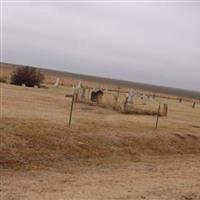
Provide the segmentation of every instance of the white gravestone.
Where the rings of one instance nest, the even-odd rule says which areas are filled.
[[[60,79],[58,77],[55,82],[54,87],[58,88],[59,86]]]
[[[131,104],[133,104],[134,92],[132,89],[130,89],[128,95],[128,97],[127,102]]]

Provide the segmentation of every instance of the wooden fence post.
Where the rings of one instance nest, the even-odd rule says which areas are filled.
[[[71,122],[73,109],[74,99],[74,94],[72,97],[71,106],[69,120],[69,128],[71,126]]]
[[[120,87],[119,85],[117,92],[117,101],[118,101],[120,93]]]
[[[74,95],[66,95],[67,97],[71,97],[72,99],[71,103],[71,107],[69,117],[69,128],[71,126],[72,114],[74,102]]]
[[[123,109],[124,113],[126,113],[126,109],[128,101],[128,97],[127,96],[124,102]]]
[[[71,101],[71,105],[69,117],[69,128],[71,126],[71,122],[72,118],[73,107],[74,101],[75,101],[77,96],[75,95],[77,94],[76,91],[72,94],[67,94],[64,96],[73,99]]]
[[[157,130],[159,118],[160,110],[160,103],[159,105],[157,114],[156,125],[155,127]]]

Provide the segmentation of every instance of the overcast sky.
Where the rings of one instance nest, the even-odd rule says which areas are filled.
[[[120,79],[181,88],[191,89],[200,91],[200,2],[185,2],[167,3],[146,2],[140,3],[132,2],[98,2],[94,3],[86,2],[44,2],[42,3],[8,2],[3,1],[2,18],[3,24],[2,28],[3,40],[2,44],[3,54],[1,61],[6,62],[37,66],[39,67],[74,72]]]

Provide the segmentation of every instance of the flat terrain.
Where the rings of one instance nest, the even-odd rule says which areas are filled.
[[[79,199],[84,200],[121,199],[128,199],[171,200],[189,200],[200,199],[200,169],[200,161],[199,157],[190,156],[184,157],[176,156],[173,158],[155,158],[151,160],[143,162],[125,163],[123,165],[104,167],[100,166],[92,167],[77,167],[75,172],[69,172],[64,164],[62,170],[54,169],[32,171],[10,171],[4,172],[2,179],[2,199],[8,199],[55,200],[75,200]]]
[[[170,95],[172,94],[176,96],[180,96],[184,97],[193,98],[197,100],[200,99],[200,92],[198,91],[194,91],[175,88],[161,86],[153,85],[145,83],[141,83],[114,79],[102,77],[98,77],[80,74],[71,73],[67,72],[59,71],[44,69],[40,69],[46,76],[46,82],[51,83],[55,83],[56,78],[59,77],[63,85],[72,85],[78,82],[76,81],[81,79],[82,83],[86,83],[88,86],[95,87],[99,87],[99,86],[103,87],[103,88],[108,86],[108,84],[110,88],[115,89],[120,86],[122,88],[133,88],[139,90],[145,91],[149,93],[153,92],[154,93],[161,93],[166,95]],[[9,78],[14,69],[21,66],[21,65],[12,64],[4,63],[0,63],[2,69],[2,73],[0,76],[4,77]]]
[[[70,108],[70,99],[66,98],[64,94],[72,92],[72,88],[66,87],[54,88],[50,85],[46,88],[28,88],[1,83],[2,93],[2,102],[1,107],[2,117],[0,125],[1,142],[0,146],[1,182],[1,199],[9,200],[13,199],[58,199],[63,200],[94,199],[149,199],[153,200],[160,199],[200,200],[200,107],[198,103],[193,110],[191,102],[180,102],[170,99],[156,98],[152,103],[157,107],[159,103],[167,103],[169,107],[169,116],[160,118],[158,129],[154,129],[156,117],[143,115],[128,115],[117,112],[111,109],[107,109],[75,102],[71,129],[67,126]]]

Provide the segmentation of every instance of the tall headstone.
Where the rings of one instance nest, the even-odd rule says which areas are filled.
[[[75,90],[74,91],[75,97],[75,101],[78,102],[81,100],[82,96],[82,85],[81,80],[76,86]]]
[[[133,104],[134,93],[133,89],[130,89],[128,94],[127,103]]]
[[[168,104],[164,104],[163,107],[163,116],[167,116],[168,114]]]
[[[61,79],[57,78],[54,84],[54,87],[57,88],[59,87],[60,80]]]
[[[77,86],[76,88],[78,88],[78,89],[82,87],[82,85],[81,81],[80,81]]]

